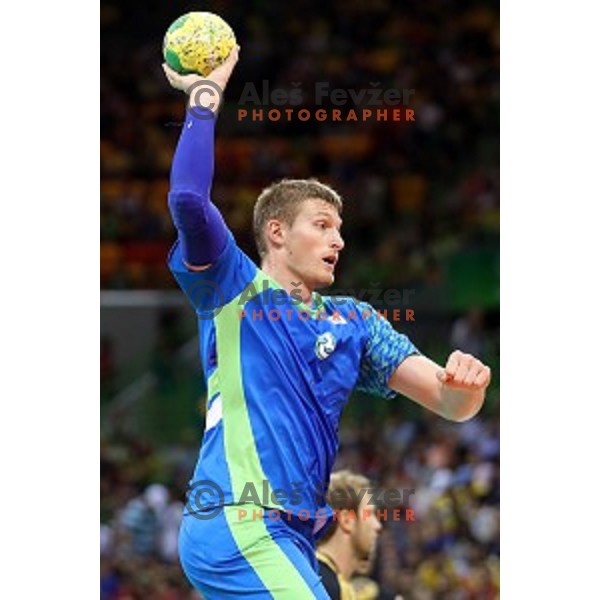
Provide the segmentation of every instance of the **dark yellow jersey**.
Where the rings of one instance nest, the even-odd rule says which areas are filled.
[[[317,556],[321,578],[324,586],[327,592],[330,596],[332,600],[358,600],[350,583],[340,574],[336,564],[329,556],[318,551]]]

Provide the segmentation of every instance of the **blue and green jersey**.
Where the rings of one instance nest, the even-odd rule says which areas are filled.
[[[199,458],[191,484],[208,481],[219,487],[221,504],[252,503],[289,512],[318,521],[329,515],[324,496],[337,453],[340,416],[352,390],[356,388],[384,398],[396,395],[387,385],[390,376],[404,359],[418,351],[407,337],[399,333],[368,304],[349,298],[343,299],[314,295],[312,307],[302,304],[296,296],[289,294],[257,267],[239,248],[230,233],[225,249],[217,261],[205,271],[192,272],[185,267],[179,243],[175,244],[169,256],[170,269],[197,312],[199,323],[200,356],[208,388],[206,425]]]

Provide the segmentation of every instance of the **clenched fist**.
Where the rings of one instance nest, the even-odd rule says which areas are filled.
[[[451,388],[467,390],[485,390],[491,381],[491,369],[476,358],[469,354],[456,350],[448,358],[445,368],[437,373],[438,379],[447,386]]]

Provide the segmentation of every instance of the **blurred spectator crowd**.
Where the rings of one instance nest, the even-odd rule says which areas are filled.
[[[240,61],[226,94],[227,105],[219,118],[214,197],[245,251],[256,258],[250,227],[252,206],[261,189],[277,178],[314,176],[329,182],[345,197],[344,234],[349,241],[340,264],[341,276],[354,283],[375,273],[382,284],[397,285],[425,281],[447,258],[490,241],[497,246],[499,214],[499,17],[497,3],[484,0],[417,2],[327,0],[316,7],[306,0],[290,3],[256,0],[248,2],[219,1],[200,9],[219,13],[233,26],[242,49]],[[166,208],[169,170],[184,113],[184,97],[169,87],[161,70],[161,40],[169,23],[192,8],[186,1],[117,3],[107,0],[102,4],[101,147],[101,272],[103,288],[146,288],[174,286],[164,262],[174,234]],[[314,81],[326,81],[332,88],[353,89],[370,88],[415,90],[409,106],[415,110],[415,123],[266,122],[238,121],[236,109],[245,85],[250,81],[260,90],[264,79],[273,88],[291,89],[291,82],[300,84],[305,100],[301,107],[312,109]]]
[[[433,416],[409,421],[402,418],[403,402],[399,400],[392,413],[384,420],[373,418],[345,421],[336,468],[349,468],[369,476],[379,488],[416,491],[409,503],[415,514],[415,522],[386,519],[381,535],[372,577],[381,588],[410,600],[494,600],[499,597],[499,428],[497,417],[481,418],[459,425],[447,423]],[[118,437],[102,443],[101,458],[101,578],[102,600],[120,599],[185,600],[201,597],[192,591],[177,562],[177,533],[188,481],[197,457],[198,448],[193,445],[157,447],[134,438]]]

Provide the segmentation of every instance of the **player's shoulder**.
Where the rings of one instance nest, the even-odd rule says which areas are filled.
[[[231,233],[229,233],[225,246],[219,257],[208,267],[199,271],[190,269],[184,262],[182,251],[181,242],[177,239],[170,252],[168,258],[168,265],[175,278],[196,309],[206,310],[207,305],[212,308],[224,306],[232,301],[246,289],[254,280],[259,269],[255,263],[240,249]]]
[[[334,600],[341,600],[341,586],[336,572],[323,557],[317,554],[317,558],[319,563],[319,573],[322,579],[322,583],[331,599]]]

